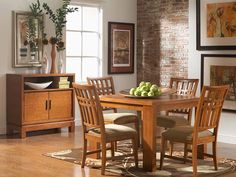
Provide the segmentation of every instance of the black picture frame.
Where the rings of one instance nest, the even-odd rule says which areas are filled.
[[[213,2],[209,0],[196,0],[196,32],[197,30],[196,39],[196,46],[197,50],[236,50],[236,37],[207,37],[207,22],[206,17],[207,19],[207,14],[205,5],[209,2],[209,4]],[[225,0],[220,0],[216,0],[215,4],[216,3],[222,4],[225,1],[225,3],[236,3],[234,2],[229,2]],[[236,16],[235,14],[235,18],[236,20]],[[206,24],[203,23],[205,22]]]
[[[135,24],[131,23],[112,22],[108,22],[108,74],[117,74],[134,73],[134,52]]]
[[[234,54],[202,54],[201,57],[201,88],[205,85],[211,85],[212,76],[220,84],[213,84],[216,85],[230,85],[230,89],[226,98],[225,102],[223,106],[223,110],[226,111],[232,112],[236,112],[236,55]],[[233,73],[233,79],[228,79],[232,77],[230,73]],[[218,67],[218,71],[217,72],[215,68]],[[215,76],[220,76],[218,77],[214,77]],[[222,78],[226,78],[227,79],[222,79]],[[235,88],[234,90],[234,86],[235,84]],[[221,73],[219,74],[216,73]]]

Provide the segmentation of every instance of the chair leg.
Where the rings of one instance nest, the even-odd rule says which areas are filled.
[[[87,139],[84,139],[83,150],[82,161],[81,168],[84,168],[86,159],[87,151]]]
[[[192,148],[192,159],[193,173],[193,177],[197,177],[197,150],[198,146],[197,145],[193,145]]]
[[[163,164],[165,153],[166,141],[164,137],[162,137],[161,140],[161,148],[160,161],[160,171],[162,169],[163,165]]]
[[[102,164],[101,171],[101,175],[105,175],[106,161],[106,143],[102,143]]]
[[[188,145],[186,142],[184,145],[184,163],[186,163],[187,156],[188,152],[188,147],[187,149]]]
[[[137,144],[138,140],[137,139],[139,138],[135,137],[132,139],[133,151],[134,159],[135,163],[135,167],[138,168],[138,142]]]
[[[171,157],[173,153],[174,143],[173,142],[169,142],[169,153]]]
[[[138,141],[137,140],[138,146],[139,148],[140,146],[140,130],[139,123],[139,119],[137,119],[134,124],[135,128],[137,132],[138,137],[137,139]]]
[[[111,156],[114,157],[115,153],[115,149],[114,151],[115,146],[115,142],[111,142]]]
[[[218,170],[217,157],[217,142],[212,142],[212,149],[213,155],[213,159],[215,170]]]

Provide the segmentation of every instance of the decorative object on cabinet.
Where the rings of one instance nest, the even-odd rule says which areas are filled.
[[[231,1],[224,0],[212,2],[211,0],[197,0],[197,27],[197,50],[236,50],[236,18],[235,11],[236,7],[235,2]]]
[[[60,58],[56,60],[57,53],[56,50],[59,52],[64,50],[65,48],[63,40],[63,29],[65,26],[67,21],[66,20],[66,15],[73,12],[78,10],[78,8],[69,7],[70,3],[71,0],[62,0],[62,4],[59,8],[54,11],[48,4],[44,2],[41,8],[41,4],[39,0],[37,0],[37,2],[30,5],[31,12],[32,10],[37,9],[37,12],[41,12],[45,11],[46,15],[48,15],[50,20],[53,22],[55,29],[55,36],[54,36],[49,39],[49,43],[52,45],[51,52],[51,68],[50,73],[57,73],[57,69],[59,69],[58,72],[61,73],[62,71],[62,57],[63,56],[59,55]],[[44,37],[43,42],[44,44],[48,44],[48,40],[46,38],[46,32],[43,37]],[[33,8],[31,8],[31,7],[35,7]]]
[[[24,84],[28,86],[33,89],[39,90],[47,88],[52,82],[53,81],[48,81],[50,82],[39,83],[25,82]]]
[[[204,85],[210,85],[212,86],[217,85],[215,86],[222,85],[230,85],[229,90],[227,94],[226,99],[223,106],[223,110],[228,111],[236,112],[236,55],[220,54],[202,54],[201,57],[201,87]]]
[[[74,82],[75,74],[8,74],[6,79],[7,83],[7,133],[10,134],[15,132],[13,131],[18,131],[21,138],[25,138],[27,132],[46,129],[68,127],[70,131],[74,131],[74,94],[72,86],[72,82]],[[38,83],[49,82],[49,81],[53,81],[47,88],[39,90],[35,90],[24,84],[26,82]],[[58,85],[61,77],[67,77],[70,84],[68,88],[59,88]]]
[[[133,23],[124,23],[112,22],[108,22],[108,73],[111,74],[134,73],[134,32],[135,28]]]
[[[31,15],[33,14],[29,12],[17,11],[13,11],[13,63],[13,67],[40,67],[41,65],[41,60],[43,52],[42,49],[42,38],[43,30],[42,32],[43,26],[42,28],[43,22],[43,15],[35,15],[37,16]]]

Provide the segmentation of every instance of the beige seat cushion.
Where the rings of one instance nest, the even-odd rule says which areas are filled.
[[[188,125],[188,120],[182,116],[171,116],[161,115],[157,117],[157,126],[163,127],[166,128],[172,128],[176,126],[181,126]]]
[[[178,127],[168,129],[168,130],[162,133],[162,136],[166,139],[171,141],[182,142],[191,141],[192,139],[193,127],[191,126],[176,126]],[[198,137],[200,138],[204,137],[211,136],[214,134],[208,130],[204,130],[206,131],[199,132]]]
[[[104,122],[107,123],[122,124],[132,123],[136,121],[137,119],[137,115],[132,113],[105,113],[103,114],[104,120]]]
[[[114,141],[119,140],[124,138],[125,139],[131,138],[135,136],[137,136],[137,131],[134,129],[127,126],[120,125],[114,124],[106,124],[105,127],[106,141]],[[100,132],[101,133],[99,128],[95,128],[97,129],[92,129],[88,132],[96,136],[97,133],[97,136],[100,136]]]

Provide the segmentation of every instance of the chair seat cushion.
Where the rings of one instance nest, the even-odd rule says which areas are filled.
[[[188,125],[188,121],[185,117],[181,116],[171,116],[161,115],[157,117],[157,126],[163,127],[166,128],[172,128],[176,126],[181,126]]]
[[[135,122],[137,119],[137,115],[133,113],[105,113],[103,114],[104,120],[105,123],[122,124],[132,123]]]
[[[105,127],[106,141],[115,141],[119,140],[133,138],[131,137],[137,136],[137,131],[134,129],[127,126],[120,125],[116,124],[106,124]],[[100,133],[100,128],[95,128],[97,129],[93,129],[89,130],[89,134],[90,133],[96,136],[100,136],[101,132]]]
[[[192,139],[192,135],[194,127],[190,126],[176,126],[178,127],[168,129],[168,130],[162,133],[162,135],[165,139],[176,142],[182,142],[191,141]],[[213,133],[208,130],[204,130],[206,131],[199,132],[198,137],[201,138],[214,135],[213,134]]]

